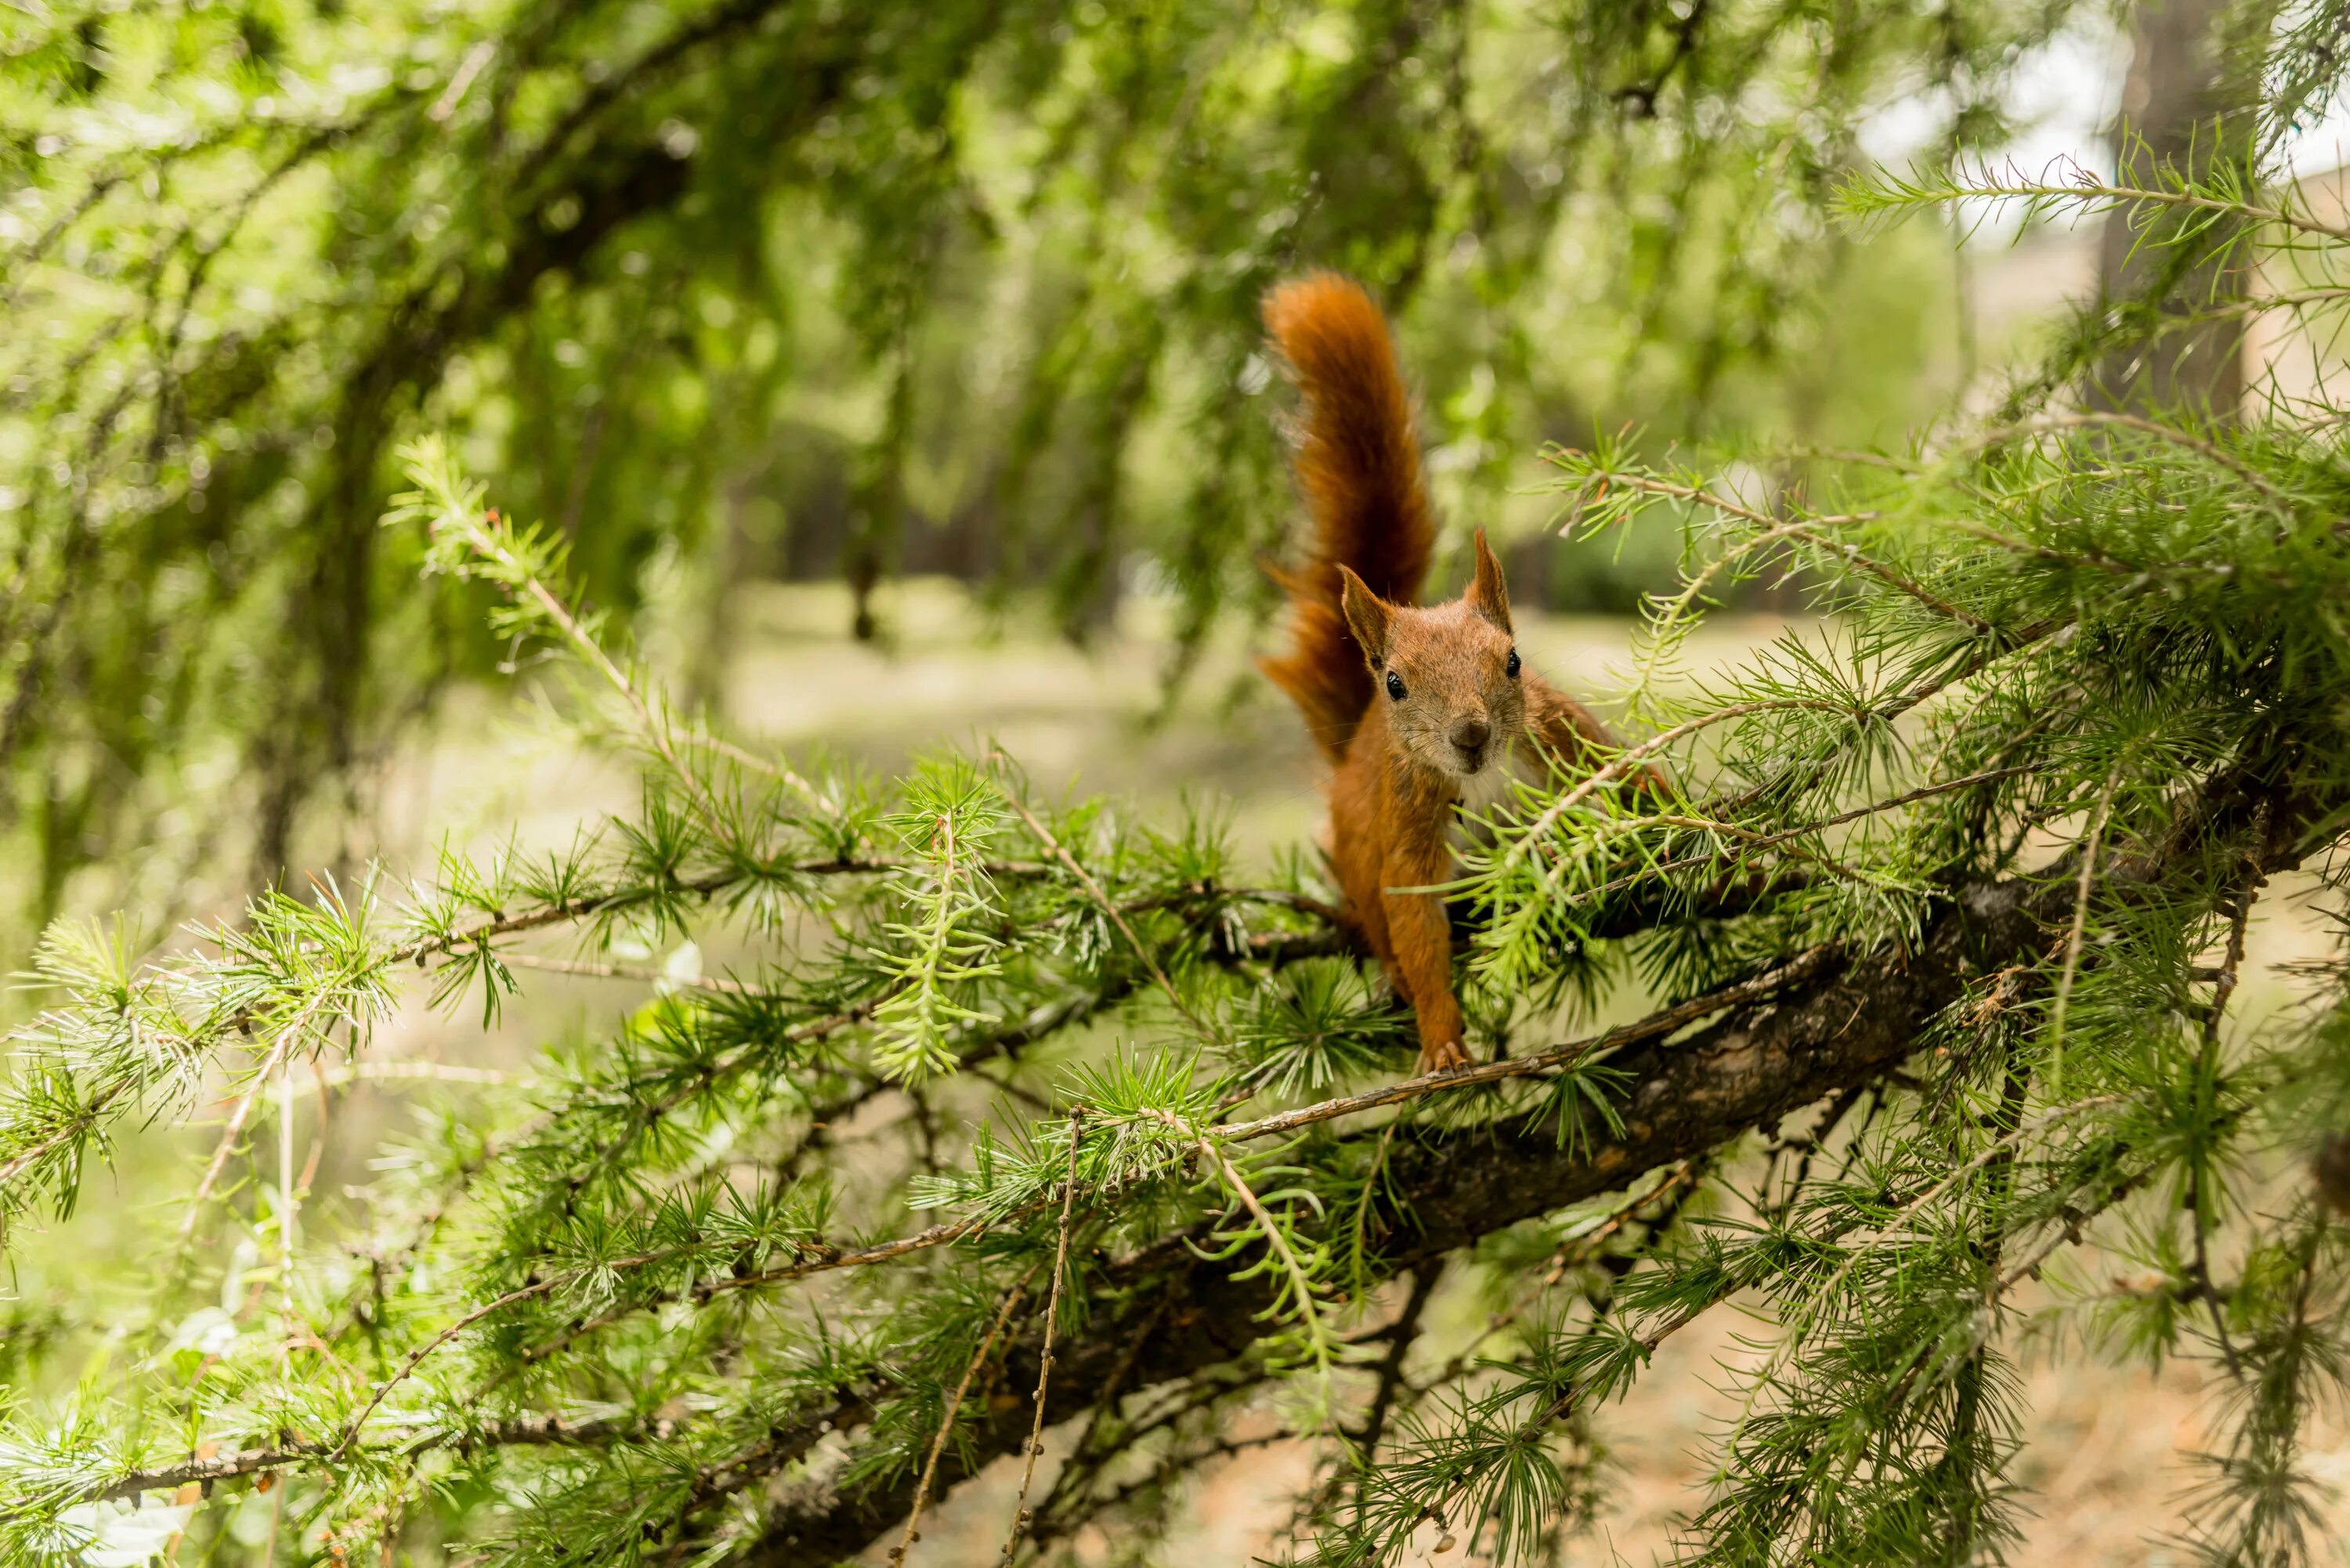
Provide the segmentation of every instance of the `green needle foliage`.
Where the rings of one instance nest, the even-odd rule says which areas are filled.
[[[1042,591],[1071,636],[1099,624],[1122,575],[1146,560],[1179,592],[1184,660],[1226,608],[1266,603],[1253,561],[1284,523],[1255,301],[1272,280],[1308,265],[1346,266],[1412,307],[1452,484],[1492,501],[1540,438],[1638,415],[1673,430],[1777,408],[1786,354],[1822,351],[1811,303],[1853,271],[1821,214],[1867,115],[1907,93],[1945,90],[1954,137],[1996,136],[2007,74],[2070,13],[2062,0],[1856,5],[1190,0],[237,0],[157,7],[60,0],[0,22],[0,807],[14,898],[45,922],[78,867],[141,851],[140,895],[245,859],[265,877],[307,864],[302,806],[400,738],[420,702],[495,659],[473,596],[416,593],[410,536],[377,529],[404,441],[445,430],[515,510],[567,541],[595,600],[625,616],[659,582],[699,620],[723,625],[725,586],[747,571],[844,575],[874,633],[873,587],[902,564]],[[688,658],[689,697],[706,694],[708,649]]]
[[[1605,1505],[1607,1432],[1636,1414],[1657,1348],[1709,1314],[1755,1322],[1681,1546],[1698,1563],[1977,1563],[2008,1554],[2033,1504],[2009,1464],[2033,1433],[2022,1355],[2193,1360],[2214,1388],[2213,1440],[2168,1531],[2177,1552],[2226,1565],[2314,1563],[2332,1552],[2302,1440],[2350,1376],[2350,970],[2338,950],[2293,976],[2300,1004],[2255,1014],[2241,1002],[2255,918],[2288,902],[2338,925],[2350,871],[2350,471],[2328,401],[2214,413],[2068,403],[2084,357],[2071,341],[2017,407],[1835,463],[1804,493],[1738,494],[1734,465],[1659,468],[1629,446],[1554,452],[1565,528],[1599,532],[1668,508],[1686,541],[1682,586],[1654,604],[1630,743],[1595,773],[1530,790],[1454,888],[1471,935],[1460,972],[1488,1064],[1461,1076],[1402,1081],[1414,1046],[1310,874],[1259,878],[1235,864],[1211,812],[1157,830],[1099,801],[1052,806],[991,746],[879,783],[795,764],[696,722],[588,610],[557,534],[513,524],[432,441],[413,445],[390,528],[431,572],[467,580],[516,653],[560,656],[581,728],[630,740],[641,800],[571,843],[257,895],[240,919],[152,950],[122,926],[54,929],[0,1105],[0,1199],[12,1249],[44,1245],[108,1158],[182,1160],[136,1225],[152,1248],[91,1265],[74,1300],[7,1318],[0,1558],[36,1563],[184,1561],[810,1563],[919,1536],[923,1507],[1048,1428],[1050,1457],[1003,1521],[1006,1559],[1064,1558],[1089,1523],[1147,1558],[1198,1467],[1279,1438],[1315,1455],[1288,1555],[1302,1564],[1396,1565],[1433,1546],[1540,1563]],[[2167,279],[2259,264],[2253,294],[2117,305],[2136,323],[2324,316],[2350,296],[2350,239],[2278,182],[2009,180],[1849,182],[1844,210],[1877,222],[1963,199],[2103,210],[2191,254]],[[452,1080],[338,1208],[299,1174],[304,1085],[379,1068],[374,1038],[420,1000],[483,1024],[547,962],[641,987],[636,1005],[548,1048],[526,1081]],[[1742,577],[1794,572],[1824,614],[1735,670],[1670,681],[1688,631]],[[2331,30],[2281,34],[2294,105],[2332,96]],[[636,971],[624,954],[691,942],[728,966]],[[1646,1014],[1576,1038],[1590,1002],[1637,998]],[[1668,768],[1662,795],[1621,788],[1647,763]]]

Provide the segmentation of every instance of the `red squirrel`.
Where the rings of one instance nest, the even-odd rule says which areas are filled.
[[[1475,578],[1458,600],[1416,607],[1434,539],[1411,410],[1382,311],[1356,283],[1326,272],[1282,284],[1265,296],[1263,319],[1303,394],[1306,412],[1295,466],[1312,516],[1311,543],[1302,566],[1269,568],[1291,606],[1290,649],[1259,666],[1296,704],[1329,763],[1330,854],[1347,914],[1418,1020],[1422,1075],[1470,1065],[1451,971],[1451,932],[1441,896],[1416,891],[1456,877],[1455,839],[1468,823],[1511,801],[1513,777],[1544,778],[1551,763],[1586,768],[1615,741],[1595,715],[1523,667],[1514,642],[1504,576],[1481,530],[1475,534]]]

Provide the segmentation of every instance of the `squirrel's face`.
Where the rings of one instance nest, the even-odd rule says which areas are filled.
[[[1392,605],[1378,598],[1350,571],[1344,574],[1344,608],[1351,628],[1367,654],[1375,680],[1374,702],[1386,707],[1390,734],[1419,765],[1460,779],[1474,776],[1500,757],[1526,729],[1525,701],[1503,576],[1481,530],[1476,536],[1477,577],[1460,600],[1426,608]]]
[[[1390,732],[1417,762],[1429,768],[1464,778],[1475,775],[1503,754],[1525,728],[1525,702],[1513,639],[1464,600],[1427,609],[1398,608],[1392,616],[1387,654],[1372,663],[1379,688],[1373,701],[1386,704]]]

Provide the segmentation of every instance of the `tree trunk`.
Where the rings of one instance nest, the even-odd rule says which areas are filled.
[[[2188,325],[2175,319],[2176,312],[2203,310],[2243,296],[2247,279],[2227,228],[2210,225],[2209,214],[2124,205],[2106,216],[2098,254],[2100,296],[2124,346],[2107,350],[2094,365],[2087,394],[2092,404],[2109,409],[2188,409],[2223,419],[2236,415],[2243,397],[2242,321],[2233,317]],[[2222,0],[2143,0],[2132,13],[2133,53],[2119,114],[2109,137],[2119,184],[2158,188],[2170,171],[2199,182],[2230,163],[2248,176],[2252,161],[2259,76],[2256,51],[2241,45],[2269,15],[2265,3],[2241,9]],[[2152,335],[2128,323],[2158,306],[2175,317]]]

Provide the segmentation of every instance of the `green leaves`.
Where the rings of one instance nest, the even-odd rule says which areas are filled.
[[[1040,809],[1010,758],[941,754],[883,784],[796,769],[688,719],[597,638],[546,536],[495,524],[443,452],[415,454],[434,563],[498,591],[504,628],[584,674],[576,717],[641,771],[638,804],[549,849],[452,850],[394,907],[380,878],[268,895],[192,948],[144,958],[122,929],[60,928],[37,961],[54,998],[8,1083],[0,1158],[11,1214],[62,1210],[131,1115],[181,1116],[218,1083],[237,1116],[184,1224],[236,1237],[244,1262],[155,1286],[148,1344],[66,1416],[45,1407],[11,1439],[52,1484],[0,1527],[47,1542],[101,1491],[175,1488],[187,1430],[236,1457],[225,1494],[282,1473],[297,1516],[351,1540],[430,1494],[457,1536],[550,1565],[744,1548],[764,1529],[767,1477],[809,1484],[819,1443],[857,1487],[901,1488],[937,1441],[949,1479],[1027,1428],[1045,1268],[1070,1216],[1062,1339],[1163,1310],[1127,1299],[1149,1259],[1186,1259],[1249,1291],[1233,1364],[1145,1401],[1105,1395],[1043,1524],[1128,1507],[1107,1467],[1221,1442],[1233,1391],[1280,1380],[1288,1428],[1351,1444],[1310,1500],[1316,1563],[1391,1563],[1430,1529],[1524,1563],[1595,1510],[1606,1424],[1664,1340],[1735,1295],[1774,1322],[1692,1514],[1692,1552],[1710,1561],[1904,1560],[1929,1538],[1996,1551],[2018,1507],[2002,1475],[2026,1420],[2011,1359],[2017,1290],[2092,1236],[2140,1268],[2126,1293],[2091,1281],[2052,1321],[2145,1355],[2208,1356],[2239,1391],[2191,1518],[2210,1554],[2294,1552],[2308,1521],[2295,1437],[2345,1364],[2327,1320],[2350,1269],[2314,1208],[2262,1209],[2255,1137],[2308,1142],[2343,1103],[2340,1008],[2302,1036],[2231,1011],[2254,889],[2335,830],[2350,784],[2336,737],[2350,652],[2316,607],[2350,589],[2336,516],[2350,489],[2293,441],[2066,418],[1897,464],[1854,463],[1846,493],[1751,509],[1700,473],[1646,470],[1621,451],[1569,468],[1590,519],[1669,503],[1690,520],[1690,576],[1655,618],[1643,739],[1514,799],[1465,868],[1471,1012],[1528,1072],[1495,1085],[1334,1100],[1293,1123],[1235,1113],[1245,1101],[1312,1099],[1401,1071],[1412,1046],[1395,1002],[1336,943],[1310,869],[1247,888],[1211,807],[1162,832],[1093,800]],[[1407,1178],[1439,1126],[1455,1158],[1490,1136],[1597,1161],[1680,1116],[1605,1046],[1542,1055],[1568,1012],[1696,995],[1807,956],[1899,968],[1966,898],[2020,898],[2033,929],[1877,1076],[1756,1153],[1735,1141],[1480,1254],[1499,1313],[1451,1352],[1441,1370],[1383,1345],[1384,1284],[1413,1244]],[[359,1054],[411,989],[490,1028],[539,973],[643,988],[553,1046],[526,1085],[432,1114],[385,1165],[345,1246],[289,1174],[242,1152],[271,1117],[288,1142],[296,1096],[269,1108],[286,1066]],[[1698,684],[1669,667],[1722,583],[1793,562],[1835,615]],[[1639,1038],[1747,1027],[1781,992],[1657,1013]],[[1714,1197],[1695,1211],[1666,1199],[1702,1170]]]
[[[951,1032],[962,1025],[986,1026],[999,1020],[972,1005],[982,983],[1000,974],[997,907],[985,859],[1003,818],[994,785],[967,761],[950,759],[926,764],[910,780],[905,808],[882,819],[913,860],[896,873],[904,916],[883,925],[875,963],[887,981],[873,1015],[883,1031],[875,1049],[876,1063],[891,1077],[915,1080],[958,1066]]]
[[[1391,1565],[1442,1538],[1523,1564],[1603,1503],[1615,1406],[1672,1334],[1735,1302],[1759,1319],[1685,1554],[1731,1563],[1977,1560],[2005,1550],[2025,1504],[2008,1462],[2030,1429],[2015,1354],[2025,1330],[2151,1358],[2194,1357],[2221,1392],[2202,1485],[2182,1501],[2182,1533],[2213,1563],[2301,1561],[2319,1550],[2303,1433],[2349,1380],[2350,1249],[2302,1174],[2350,1104],[2350,1008],[2337,955],[2292,981],[2311,1005],[2276,1007],[2255,920],[2294,898],[2340,916],[2350,817],[2350,480],[2330,430],[2019,395],[1995,423],[1956,425],[1900,453],[1659,458],[1630,436],[1554,455],[1567,526],[1587,538],[1670,518],[1683,543],[1680,580],[1652,607],[1625,745],[1527,787],[1451,890],[1466,907],[1461,984],[1495,1054],[1475,1081],[1340,1095],[1403,1071],[1403,1018],[1301,858],[1254,888],[1212,803],[1162,827],[1107,803],[1040,805],[1016,763],[992,746],[876,781],[791,761],[723,733],[694,702],[671,701],[617,634],[629,587],[578,509],[629,493],[581,451],[581,489],[522,526],[427,440],[405,450],[411,488],[381,534],[459,586],[516,669],[570,677],[556,717],[620,754],[634,802],[564,839],[452,847],[405,888],[370,873],[256,896],[237,919],[150,946],[119,926],[59,926],[33,961],[43,1010],[0,1087],[0,1218],[88,1219],[83,1182],[110,1160],[132,1203],[99,1287],[0,1318],[10,1403],[0,1456],[26,1484],[0,1499],[0,1557],[128,1551],[116,1497],[213,1486],[175,1527],[206,1552],[259,1521],[291,1552],[485,1553],[528,1565],[856,1552],[936,1444],[941,1489],[1061,1420],[1068,1459],[1021,1522],[1049,1548],[1093,1520],[1168,1539],[1153,1510],[1190,1465],[1262,1440],[1239,1408],[1313,1446],[1321,1468],[1301,1503],[1311,1562]],[[671,354],[681,337],[706,407],[767,408],[809,361],[658,222],[628,230],[641,272],[601,268],[598,223],[569,151],[663,127],[648,191],[748,164],[717,160],[732,137],[776,167],[814,170],[854,230],[852,358],[884,372],[873,430],[853,437],[858,569],[885,571],[911,453],[933,435],[916,373],[972,223],[1018,230],[1040,276],[1049,352],[1027,366],[996,513],[1045,518],[1026,538],[1081,618],[1136,549],[1179,562],[1195,635],[1249,540],[1247,303],[1270,267],[1309,251],[1433,279],[1422,242],[1492,183],[1515,211],[1454,254],[1478,296],[1516,280],[1564,181],[1496,183],[1477,138],[1450,175],[1379,140],[1380,195],[1280,173],[1315,128],[1478,123],[1474,12],[1434,19],[1395,49],[1285,13],[1229,45],[1212,17],[1014,19],[1045,41],[1013,61],[961,14],[896,32],[890,8],[629,18],[612,39],[600,12],[379,85],[349,136],[421,153],[406,298],[439,347],[496,341],[509,377],[541,339],[598,368],[597,398],[532,429],[660,417],[672,382],[637,380],[615,346]],[[269,514],[286,537],[338,536],[296,492],[348,499],[430,367],[390,363],[358,424],[313,418],[337,399],[280,385],[265,400],[293,442],[204,445],[193,423],[121,473],[32,499],[67,541],[127,516]],[[1673,135],[1820,59],[1810,13],[1584,19],[1599,31],[1513,100],[1544,156],[1688,94]],[[2342,234],[2225,171],[2129,185],[1943,176],[1845,187],[1854,215],[2009,201],[2165,215],[2145,244],[2216,254],[2290,237],[2297,278],[2244,312],[2324,310]],[[1187,531],[1122,533],[1120,459],[1166,397],[1204,397],[1197,504],[1160,509]],[[1813,613],[1747,659],[1693,670],[1700,631],[1734,588],[1779,579]],[[1056,126],[1055,168],[1096,198],[1080,237],[1058,186],[1013,192],[955,138]],[[1744,120],[1681,197],[1769,196]],[[575,988],[528,1069],[515,1069],[515,996]],[[1472,468],[1512,428],[1493,399],[1436,389],[1432,405],[1476,428]],[[1684,216],[1620,237],[1659,282],[1680,266]],[[333,1097],[349,1081],[406,1086],[407,1132]],[[639,489],[682,538],[691,501],[733,470]],[[1346,236],[1394,192],[1429,199],[1414,232]],[[251,338],[305,377],[341,351],[315,337]],[[1572,1017],[1648,1012],[1625,1032],[1555,1045]],[[481,404],[451,391],[466,451],[494,451]],[[688,114],[684,77],[720,76],[727,114]],[[1785,1082],[1816,1058],[1842,1064],[1825,1106]],[[1123,129],[1096,135],[1087,83],[1117,83]],[[1034,477],[1076,412],[1073,468]],[[1727,288],[1779,265],[1732,250]]]
[[[1418,1048],[1406,1015],[1376,997],[1357,965],[1327,959],[1290,966],[1251,994],[1247,1012],[1236,1015],[1226,1048],[1234,1072],[1254,1094],[1282,1097],[1321,1096],[1377,1073],[1407,1070]]]
[[[1122,19],[1078,5],[885,0],[835,12],[762,0],[656,0],[637,9],[521,5],[460,19],[401,0],[376,6],[140,15],[61,10],[12,33],[1,268],[15,317],[0,439],[0,526],[28,615],[0,648],[26,810],[59,779],[80,830],[16,842],[43,862],[39,914],[74,868],[170,826],[182,788],[238,828],[247,787],[284,800],[221,850],[277,869],[289,807],[333,771],[346,736],[374,743],[451,673],[489,676],[540,611],[460,593],[397,592],[404,543],[370,535],[396,452],[431,428],[501,482],[500,549],[581,586],[609,617],[702,625],[737,570],[720,514],[791,515],[803,561],[839,559],[860,600],[900,565],[912,516],[945,519],[995,597],[1034,589],[1073,637],[1097,628],[1129,559],[1144,559],[1180,605],[1173,670],[1189,670],[1222,617],[1265,607],[1254,558],[1278,539],[1280,444],[1267,409],[1255,298],[1280,272],[1310,264],[1350,268],[1409,310],[1454,517],[1507,505],[1521,454],[1570,407],[1692,430],[1765,410],[1848,362],[1881,387],[1917,363],[1881,340],[1839,355],[1817,308],[1858,275],[1819,229],[1856,128],[1892,101],[1947,101],[1954,126],[1994,126],[2005,83],[2072,8],[1961,0],[1946,22],[1878,5],[1829,17],[1742,0],[1694,15],[1468,6],[1399,35],[1379,7],[1213,4]],[[223,781],[197,764],[218,747],[249,761]],[[1874,426],[1885,412],[1850,392],[1825,401]]]
[[[0,1531],[54,1552],[100,1493],[172,1490],[189,1463],[151,1450],[149,1428],[113,1426],[125,1390],[164,1402],[223,1454],[216,1479],[287,1476],[297,1516],[345,1541],[365,1539],[423,1488],[463,1513],[523,1475],[533,1501],[494,1533],[521,1560],[556,1563],[625,1558],[651,1538],[725,1517],[734,1494],[800,1459],[848,1410],[870,1427],[853,1474],[892,1477],[892,1433],[937,1421],[899,1358],[920,1345],[970,1347],[961,1294],[894,1328],[861,1274],[953,1249],[973,1301],[1002,1298],[996,1270],[1034,1259],[1041,1201],[1066,1194],[1070,1120],[977,1131],[969,1159],[845,1206],[838,1153],[870,1106],[910,1106],[927,1138],[941,1137],[932,1091],[1117,1010],[1150,979],[1200,1019],[1222,1011],[1219,992],[1268,995],[1270,974],[1239,977],[1257,938],[1311,933],[1311,899],[1224,886],[1231,858],[1213,816],[1197,812],[1175,831],[1121,833],[1097,802],[1035,816],[1005,760],[941,756],[885,788],[792,768],[688,725],[623,658],[606,649],[562,580],[561,551],[494,519],[442,450],[412,453],[418,493],[394,521],[427,524],[436,567],[493,584],[510,603],[509,635],[542,639],[589,676],[588,724],[616,723],[646,777],[638,808],[580,828],[562,849],[442,850],[434,877],[386,910],[380,880],[266,894],[192,947],[147,955],[121,928],[59,927],[37,961],[57,1004],[23,1038],[0,1128],[6,1203],[69,1214],[86,1163],[127,1116],[177,1116],[222,1080],[232,1114],[180,1226],[187,1244],[224,1228],[234,1240],[224,1279],[202,1247],[152,1287],[147,1343],[84,1402],[86,1429],[50,1423],[26,1450],[56,1484],[0,1509]],[[360,1058],[411,987],[452,1014],[480,1000],[482,1031],[539,971],[651,985],[651,998],[554,1047],[516,1092],[427,1117],[414,1141],[381,1160],[372,1214],[337,1246],[331,1223],[301,1224],[290,1070],[332,1053]],[[1178,1213],[1211,1227],[1225,1201],[1180,1181],[1217,1113],[1217,1085],[1192,1052],[1140,1051],[1075,1065],[1062,1088],[1089,1107],[1076,1167],[1092,1235],[1137,1237]],[[1299,1188],[1225,1225],[1226,1241],[1273,1244],[1307,1290],[1284,1309],[1316,1325],[1320,1243],[1305,1233],[1316,1200]],[[1361,988],[1328,990],[1317,1011],[1342,1038],[1387,1021]],[[656,944],[751,955],[733,973],[636,963]],[[244,1176],[272,1118],[281,1158],[266,1186]],[[944,1203],[967,1217],[901,1235],[906,1210]],[[255,1321],[246,1274],[274,1284],[278,1328]],[[710,1367],[746,1367],[760,1393],[725,1392]],[[448,1084],[502,1083],[504,1074],[449,1065]],[[804,1280],[845,1276],[786,1306]],[[1305,1341],[1326,1363],[1333,1343],[1317,1326]]]

